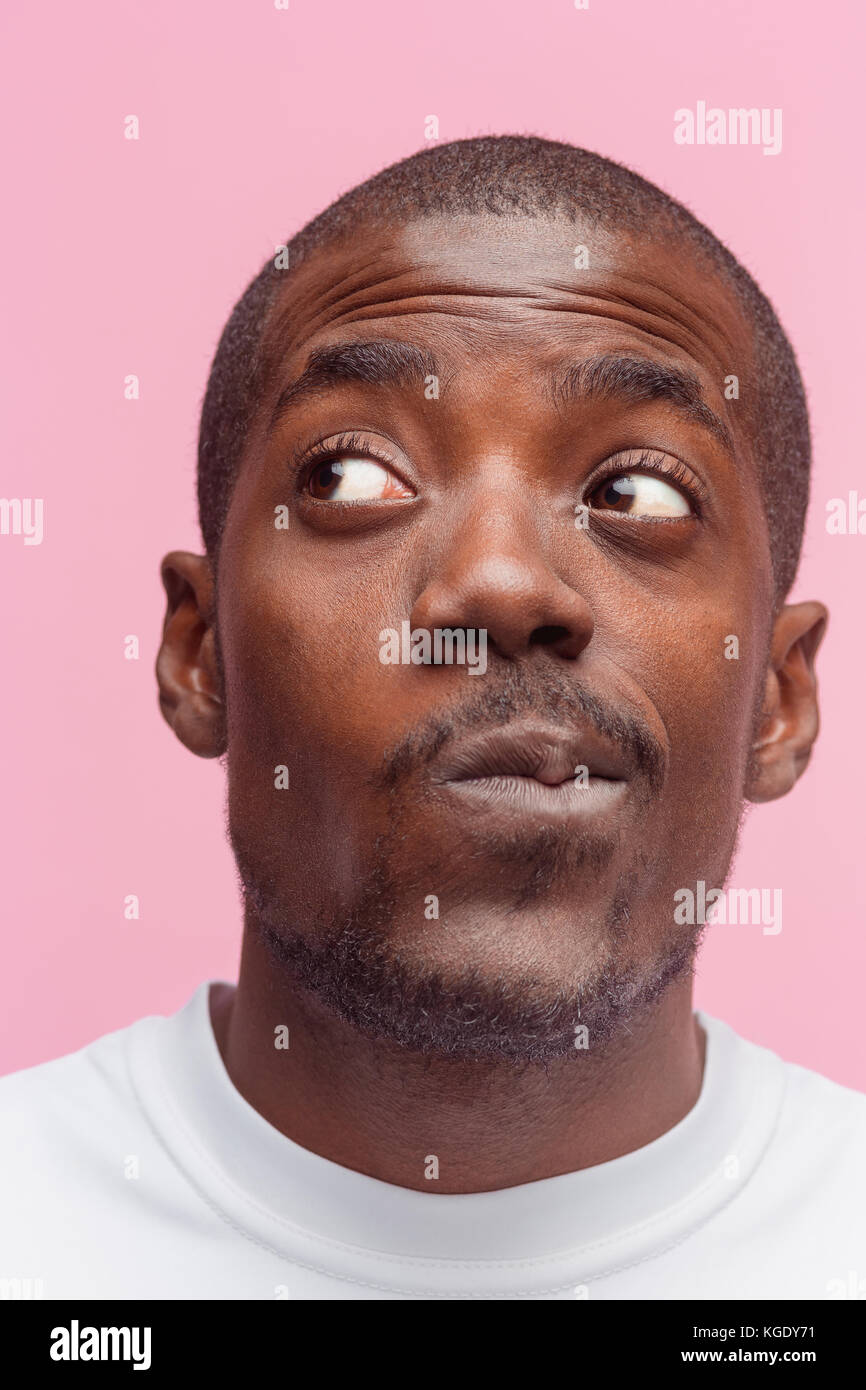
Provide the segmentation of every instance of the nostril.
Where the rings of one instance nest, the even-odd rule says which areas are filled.
[[[530,635],[529,641],[530,645],[550,646],[560,643],[569,638],[571,634],[565,626],[548,625],[535,628]]]

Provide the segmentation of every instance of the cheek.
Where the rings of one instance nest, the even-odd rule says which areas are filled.
[[[712,842],[718,839],[726,822],[735,825],[740,814],[752,740],[752,716],[756,695],[763,690],[764,660],[762,635],[730,609],[719,606],[690,615],[690,620],[670,633],[664,662],[657,671],[648,673],[648,693],[655,699],[670,740],[669,791],[693,837]]]
[[[247,756],[257,765],[283,763],[316,802],[365,779],[378,763],[395,723],[393,669],[380,664],[378,634],[386,624],[387,597],[371,584],[353,586],[344,573],[320,564],[310,573],[300,564],[272,554],[265,558],[250,556],[225,577],[220,600],[220,627],[226,670],[230,759],[234,751],[237,768]]]
[[[299,912],[326,899],[336,905],[349,900],[363,865],[362,847],[374,842],[384,813],[366,785],[377,758],[381,761],[382,731],[375,721],[386,719],[386,711],[371,708],[370,695],[379,689],[369,672],[377,657],[377,646],[364,640],[370,624],[357,608],[331,602],[324,588],[305,590],[296,577],[271,568],[258,567],[242,581],[226,579],[223,592],[233,594],[231,602],[219,604],[227,689],[229,813],[234,836],[245,846],[247,860],[263,882],[278,885],[283,902],[294,901]]]

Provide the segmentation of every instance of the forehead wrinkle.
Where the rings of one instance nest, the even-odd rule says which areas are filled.
[[[390,318],[415,313],[460,313],[459,308],[439,308],[436,300],[467,300],[469,314],[478,314],[478,300],[490,301],[490,318],[496,313],[496,305],[502,301],[529,300],[533,297],[524,290],[492,289],[486,288],[474,290],[463,286],[451,288],[439,285],[434,289],[427,289],[389,299],[375,297],[362,300],[363,291],[354,292],[346,297],[337,313],[329,314],[329,310],[337,308],[338,301],[318,305],[314,332],[337,321],[353,322],[375,317]]]
[[[404,272],[399,272],[384,278],[380,275],[365,282],[363,278],[375,264],[374,256],[328,283],[325,289],[303,283],[307,265],[303,262],[294,274],[289,271],[289,278],[283,290],[278,288],[267,317],[262,335],[262,342],[272,370],[279,367],[285,359],[285,352],[280,352],[280,344],[287,342],[291,352],[301,345],[321,327],[321,315],[344,299],[348,302],[355,296],[376,284],[384,286],[398,280]],[[297,322],[306,316],[308,321],[303,328],[303,337],[298,339]],[[363,279],[360,285],[356,284],[359,276]]]
[[[696,346],[711,354],[723,376],[729,368],[730,361],[739,355],[722,327],[714,320],[710,326],[722,341],[720,349],[713,346],[706,333],[697,330],[706,326],[695,313],[693,324],[678,315],[641,306],[627,297],[601,291],[565,290],[567,298],[551,300],[544,291],[497,289],[438,286],[435,290],[400,296],[391,300],[379,298],[356,301],[365,291],[354,291],[340,300],[320,304],[305,326],[304,338],[308,338],[339,321],[347,323],[434,313],[460,318],[475,316],[490,322],[505,312],[512,323],[519,320],[521,310],[584,315],[589,318],[609,320],[670,344],[700,360],[695,351]],[[281,317],[285,321],[291,316],[288,308]],[[448,307],[436,300],[450,300]],[[298,305],[293,317],[303,310]],[[722,350],[729,356],[724,362]]]
[[[583,315],[595,319],[605,319],[628,328],[650,339],[661,341],[689,354],[696,363],[701,361],[695,350],[704,348],[706,353],[712,356],[723,377],[727,366],[718,349],[714,347],[706,335],[695,331],[666,315],[649,310],[634,309],[630,314],[626,308],[620,313],[615,312],[618,301],[612,297],[597,304],[585,300],[579,304],[549,304],[537,306],[547,311]]]
[[[299,292],[294,306],[287,306],[284,317],[301,313],[311,304],[314,312],[324,312],[344,301],[349,308],[354,301],[372,292],[384,292],[413,273],[404,269],[388,274],[381,271],[367,278],[368,267],[364,265],[331,282],[322,290],[315,286],[305,287],[294,286]],[[369,302],[376,302],[375,294]]]
[[[649,277],[638,277],[618,268],[600,276],[592,285],[585,287],[557,279],[546,279],[540,270],[537,287],[532,285],[533,273],[523,270],[524,279],[521,285],[508,285],[496,280],[494,270],[482,268],[468,284],[466,275],[444,274],[436,264],[404,266],[390,273],[385,266],[376,267],[376,256],[319,289],[314,285],[296,285],[295,304],[287,306],[276,318],[277,326],[306,312],[315,320],[341,303],[346,314],[374,305],[398,305],[410,300],[444,297],[487,298],[502,300],[520,299],[555,311],[572,312],[576,296],[583,302],[619,305],[639,315],[666,319],[699,339],[707,323],[706,299],[699,309],[670,289],[654,283]],[[735,345],[715,313],[709,323],[729,354]],[[388,298],[388,291],[403,281],[407,292]],[[723,288],[717,277],[711,277],[710,288],[716,290]],[[605,283],[608,279],[617,282],[610,286]]]
[[[686,332],[704,340],[702,332],[708,325],[722,340],[727,353],[737,351],[735,344],[715,312],[708,318],[708,306],[705,300],[698,309],[692,302],[679,296],[671,289],[656,284],[646,277],[640,278],[630,275],[625,271],[618,271],[616,276],[627,284],[635,286],[634,294],[627,294],[617,288],[608,290],[603,287],[592,291],[592,297],[603,302],[619,302],[633,307],[636,311],[666,318],[682,327]],[[728,298],[728,305],[733,308],[741,327],[748,329],[740,315],[733,293]],[[717,288],[723,283],[716,278],[713,283]],[[654,298],[661,302],[655,305],[651,302]]]

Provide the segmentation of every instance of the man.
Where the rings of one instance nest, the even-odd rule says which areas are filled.
[[[205,984],[175,1018],[148,1018],[73,1055],[2,1082],[6,1159],[3,1272],[43,1278],[46,1297],[626,1299],[834,1297],[866,1260],[866,1222],[859,1186],[866,1146],[865,1099],[748,1042],[691,1007],[692,968],[704,917],[687,906],[704,890],[721,898],[744,804],[782,797],[805,769],[817,731],[814,661],[827,618],[820,603],[788,604],[808,496],[809,428],[797,362],[770,305],[735,259],[683,208],[636,175],[594,154],[540,139],[500,136],[435,147],[390,168],[337,201],[266,265],[234,310],[216,353],[201,418],[199,496],[206,555],[172,552],[162,566],[168,606],[158,672],[162,713],[192,753],[227,759],[230,835],[245,894],[245,930],[239,985]]]

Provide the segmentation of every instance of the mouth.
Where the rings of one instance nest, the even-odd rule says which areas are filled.
[[[523,819],[575,824],[614,815],[628,794],[629,773],[620,751],[589,730],[567,731],[538,725],[514,724],[460,741],[434,766],[433,785],[453,804],[475,813],[491,812],[505,819],[517,816]]]

